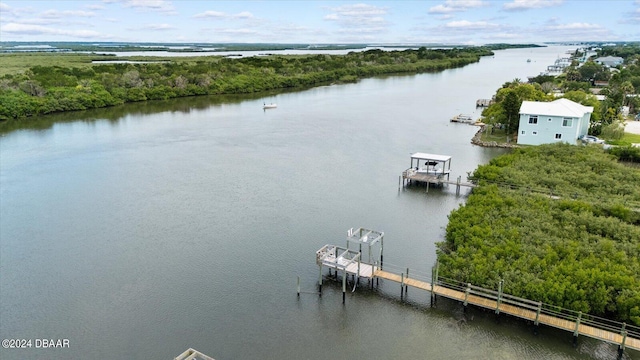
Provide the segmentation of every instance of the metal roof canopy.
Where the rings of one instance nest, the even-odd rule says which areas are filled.
[[[359,244],[359,251],[362,252],[362,244],[368,245],[368,262],[371,263],[372,252],[371,251],[372,246],[379,242],[380,242],[380,256],[379,261],[382,262],[383,242],[384,232],[368,229],[360,227],[356,229],[352,228],[347,231],[347,248],[349,248],[349,244],[352,242]]]
[[[413,159],[422,160],[432,160],[440,162],[445,162],[450,160],[451,156],[435,154],[417,152],[411,155],[412,160]]]

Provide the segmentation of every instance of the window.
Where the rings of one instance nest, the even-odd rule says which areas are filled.
[[[527,133],[524,131],[525,130],[521,131],[521,135],[525,135]]]
[[[561,139],[562,134],[557,133],[556,135],[555,133],[555,139]]]
[[[538,116],[536,115],[530,115],[529,118],[529,124],[537,124],[538,118]]]
[[[566,127],[572,127],[572,118],[563,118],[563,125],[561,126]]]
[[[533,131],[532,134],[533,135],[537,135],[537,131]]]

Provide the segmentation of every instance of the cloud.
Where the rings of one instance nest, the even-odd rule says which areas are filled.
[[[252,13],[246,11],[235,14],[228,14],[224,12],[215,11],[211,11],[206,11],[202,13],[197,14],[192,17],[197,18],[211,18],[224,20],[233,19],[237,19],[246,20],[257,19]]]
[[[490,5],[489,3],[484,1],[478,0],[446,0],[444,4],[440,4],[436,6],[430,8],[428,11],[429,14],[448,14],[454,12],[463,12],[473,8],[488,6]]]
[[[387,23],[383,16],[387,14],[387,10],[388,9],[372,5],[362,4],[355,4],[351,5],[346,5],[329,9],[333,12],[324,17],[324,20],[335,22],[343,28],[366,30],[368,28],[386,29]]]
[[[623,17],[619,22],[623,24],[630,24],[637,25],[640,21],[640,7],[636,9],[634,10],[636,11],[629,12],[623,15]],[[637,0],[636,3],[639,7],[640,5],[640,0]]]
[[[164,23],[166,24],[149,24],[145,25],[140,28],[142,30],[160,31],[171,30],[176,29],[176,27],[172,25],[168,24]]]
[[[564,0],[513,0],[513,2],[504,4],[502,8],[506,11],[524,11],[532,9],[536,9],[549,7],[558,6],[562,4]]]
[[[131,8],[135,8],[141,11],[152,11],[159,12],[172,15],[177,13],[172,3],[172,2],[164,0],[102,0],[106,3],[115,3],[120,2],[124,7]]]
[[[224,18],[228,16],[227,14],[223,12],[213,11],[205,11],[205,12],[197,14],[192,17],[197,18]]]
[[[39,35],[62,36],[87,39],[106,39],[110,37],[94,31],[88,30],[71,30],[55,28],[38,25],[15,23],[9,23],[2,27],[3,32],[16,35]]]
[[[52,19],[56,19],[74,17],[91,17],[96,16],[94,12],[78,10],[76,11],[69,10],[65,11],[51,10],[46,10],[39,15],[43,18]]]
[[[583,40],[596,41],[614,40],[618,38],[612,34],[609,29],[597,24],[583,22],[565,23],[557,23],[555,19],[551,19],[536,32],[543,35],[547,39],[565,41]]]
[[[472,22],[465,20],[460,21],[453,21],[446,24],[445,23],[445,27],[449,29],[464,30],[492,30],[496,29],[500,27],[500,25],[494,23],[490,23],[483,21]]]
[[[89,4],[84,7],[90,10],[102,10],[106,8],[102,5],[98,4]]]

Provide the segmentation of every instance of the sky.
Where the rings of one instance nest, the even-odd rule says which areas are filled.
[[[154,42],[167,43],[279,43],[334,44],[362,43],[371,44],[422,44],[435,43],[460,44],[569,42],[578,41],[640,41],[640,0],[475,0],[351,1],[289,0],[285,1],[265,0],[258,1],[122,0],[78,0],[54,1],[0,0],[0,41]]]

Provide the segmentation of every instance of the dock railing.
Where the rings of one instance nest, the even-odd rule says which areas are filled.
[[[508,294],[503,291],[503,280],[500,281],[497,290],[482,287],[437,275],[437,267],[434,267],[434,272],[431,276],[386,262],[384,272],[380,271],[379,276],[401,284],[401,295],[406,294],[407,287],[413,286],[440,296],[463,302],[465,306],[470,303],[487,309],[494,310],[497,314],[504,313],[531,321],[537,326],[541,323],[556,328],[572,332],[575,340],[579,334],[613,343],[624,349],[625,345],[640,351],[640,327],[630,324],[556,306]],[[409,281],[419,279],[419,283]]]

